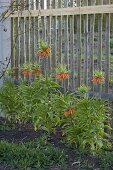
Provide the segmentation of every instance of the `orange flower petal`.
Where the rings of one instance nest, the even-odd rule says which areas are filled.
[[[42,71],[40,70],[32,70],[32,74],[37,74],[38,75],[42,73]]]
[[[100,78],[98,77],[94,77],[92,81],[93,81],[94,84],[101,84],[105,81],[104,77]]]
[[[31,74],[31,71],[29,70],[25,70],[21,73],[23,73],[23,75],[27,76]]]
[[[61,80],[65,80],[69,78],[71,76],[67,73],[60,73],[62,74],[58,74],[57,77],[56,75],[57,79]]]

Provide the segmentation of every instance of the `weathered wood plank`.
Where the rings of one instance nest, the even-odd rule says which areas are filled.
[[[50,48],[51,46],[51,17],[49,16],[47,16],[47,22],[46,27],[47,29],[46,40]],[[50,56],[47,61],[46,64],[47,64],[46,69],[47,67],[47,71],[48,77],[51,73],[51,56]],[[51,9],[51,0],[47,0],[47,9]]]
[[[29,36],[30,42],[30,62],[33,63],[35,62],[35,17],[30,17],[29,20],[30,18],[29,22],[30,20],[30,38]],[[31,10],[34,10],[35,4],[34,5],[34,0],[30,0],[29,2],[29,6]],[[30,77],[31,79],[35,79],[35,75],[31,75]]]
[[[52,63],[51,62],[52,66],[51,64],[52,70],[52,74],[55,75],[56,63],[56,36],[57,38],[56,29],[56,18],[54,15],[51,19],[51,24],[52,28],[50,29],[52,29],[51,38],[52,47],[51,52],[51,61]],[[54,0],[52,0],[52,8],[54,8],[55,10],[56,6],[56,1]]]
[[[97,66],[100,71],[102,68],[102,16],[100,13],[98,16],[98,50],[97,57],[98,55],[97,62]],[[98,3],[98,5],[102,5],[103,4],[103,0],[99,0]]]
[[[45,20],[44,16],[41,16],[41,24],[42,34],[42,38],[44,41],[46,36],[45,27]],[[40,4],[41,6],[42,11],[44,8],[44,0],[41,0]]]
[[[39,37],[39,17],[35,17],[35,31],[34,29],[35,33],[35,47],[34,45],[35,51],[35,58],[36,56],[35,61],[39,62],[37,61],[39,61],[39,57],[37,52],[36,51],[38,50],[39,44],[38,45]]]
[[[39,44],[39,29],[40,31],[39,22],[40,20],[39,13],[37,17],[35,17],[35,48],[34,46],[35,50],[35,58],[36,56],[35,61],[36,62],[38,63],[39,61],[39,57],[37,52],[36,51],[38,50]],[[35,6],[36,4],[36,10],[38,10],[40,6],[39,3],[40,3],[39,0],[37,0]]]
[[[69,44],[68,29],[68,16],[64,16],[63,18],[64,24],[64,34],[63,32],[64,36],[63,37],[64,41],[63,46],[64,44],[64,57],[63,62],[67,67],[67,71],[69,68],[68,58],[69,60],[68,56],[69,58]],[[68,80],[65,80],[64,82],[64,86],[67,90],[68,88],[69,83]],[[64,3],[64,8],[67,8],[68,6],[68,0],[65,0]]]
[[[30,47],[30,42],[29,38],[30,34],[30,20],[29,22],[30,18],[28,17],[26,17],[25,20],[25,62],[28,62],[26,63],[30,62],[30,49],[29,51]],[[26,10],[29,10],[29,0],[26,0],[25,7]]]
[[[37,52],[36,51],[38,50],[39,44],[38,45],[39,37],[39,20],[38,22],[39,18],[37,17],[35,17],[35,31],[34,29],[35,33],[34,32],[35,36],[35,43],[34,47],[35,53],[35,63],[37,61],[38,62],[39,61],[39,57]]]
[[[62,17],[60,16],[59,15],[57,19],[58,21],[58,63],[62,63],[62,37],[61,39],[62,35]],[[62,0],[58,0],[58,8],[61,8],[62,6]]]
[[[24,64],[25,60],[25,56],[24,52],[25,48],[25,22],[24,18],[20,17],[22,18],[19,18],[20,32],[19,47],[20,45],[20,53],[19,66],[22,66]],[[21,10],[24,10],[26,6],[24,5],[26,5],[24,0],[21,0],[21,2],[20,6]]]
[[[40,36],[41,40],[45,41],[46,39],[46,27],[45,16],[41,16],[41,35],[40,33],[41,37]],[[46,77],[47,72],[46,71],[46,63],[47,59],[46,58],[41,60],[43,73]],[[42,0],[40,1],[41,9],[44,9],[44,0]]]
[[[57,18],[57,22],[58,26],[57,24],[58,29],[57,34],[57,48],[58,52],[57,65],[60,64],[62,64],[63,60],[62,62],[63,58],[63,57],[62,50],[63,52],[62,45],[62,38],[61,38],[63,34],[62,31],[63,25],[62,27],[63,24],[62,23],[63,19],[62,21],[62,16],[58,16]],[[58,8],[62,8],[62,0],[58,0]],[[60,85],[63,86],[63,83],[62,82],[57,80]]]
[[[19,22],[19,18],[20,17],[14,19],[14,29],[15,43],[15,67],[18,68],[19,62],[19,56],[20,58],[19,54],[20,50],[19,52],[19,26],[20,28]],[[17,7],[17,11],[18,9],[18,0],[16,0],[15,3]],[[16,78],[17,78],[17,77],[16,76]]]
[[[14,66],[14,18],[11,18],[11,68],[15,67]],[[12,4],[11,10],[13,10],[13,6]]]
[[[22,66],[24,64],[25,60],[25,56],[24,52],[25,46],[25,42],[24,44],[25,39],[24,34],[25,36],[25,28],[24,23],[25,25],[24,18],[21,18],[20,23],[20,34],[21,32],[20,39],[20,58],[19,65]]]
[[[28,16],[26,19],[25,17],[25,51],[26,61],[24,62],[29,62],[30,60],[30,48],[29,50],[30,46],[30,41],[29,40],[30,32],[29,28],[30,30],[29,20]]]
[[[97,68],[98,70],[102,70],[102,26],[103,22],[102,21],[103,18],[102,14],[98,14],[98,39],[97,54]],[[98,3],[98,5],[103,5],[103,0],[99,0]],[[100,84],[98,87],[98,91],[101,92],[102,88],[102,87]]]
[[[77,15],[77,53],[76,51],[77,57],[77,78],[76,87],[79,87],[81,82],[81,15]],[[81,6],[81,1],[79,0],[77,0],[77,6],[81,7],[79,6]]]
[[[93,87],[93,83],[92,79],[93,81],[94,69],[94,28],[95,18],[93,14],[91,14],[90,17],[90,30],[89,37],[90,35],[89,40],[89,59],[90,63],[89,68],[89,79],[90,83],[89,81],[91,89],[93,90],[94,86]],[[95,5],[95,0],[90,0],[90,4],[93,5]]]
[[[84,59],[83,57],[84,60],[83,69],[83,83],[86,85],[88,85],[88,15],[86,14],[85,13],[83,21],[84,27],[84,51],[83,49],[84,53],[83,55]],[[84,6],[88,6],[88,0],[84,0],[83,3]]]
[[[37,10],[24,10],[20,15],[18,11],[13,12],[13,15],[10,11],[4,16],[8,17],[6,16],[13,17],[19,17],[17,16],[23,17],[27,17],[31,16],[33,17],[37,16],[40,11],[40,16],[56,16],[71,15],[76,15],[91,14],[98,14],[109,13],[113,13],[113,6],[112,4],[110,5],[102,5],[82,7],[74,7],[70,8],[72,7],[65,8],[53,9],[39,10],[41,11]]]
[[[106,43],[105,44],[105,92],[108,93],[109,93],[109,86],[110,72],[110,14],[106,14],[106,32],[105,39]],[[110,0],[106,0],[106,3],[109,4],[110,4]]]
[[[30,41],[30,28],[31,30],[30,25],[30,16],[26,17],[25,18],[25,63],[30,63],[31,61],[31,56]],[[26,0],[25,5],[25,10],[28,10],[29,12],[30,8],[29,0]],[[27,80],[29,80],[29,78],[31,77],[27,76]]]
[[[74,90],[75,86],[75,54],[74,53],[75,51],[74,46],[75,48],[74,43],[74,15],[71,15],[70,18],[70,49],[69,64],[69,68],[71,72],[69,84],[69,90]],[[70,5],[72,8],[74,4],[73,0],[70,1]]]
[[[30,40],[30,61],[33,62],[34,62],[34,40],[35,42],[34,37],[34,17],[31,17],[30,20],[30,38],[29,36]]]

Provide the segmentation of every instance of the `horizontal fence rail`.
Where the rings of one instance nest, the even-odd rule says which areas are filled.
[[[12,29],[11,38],[12,36],[12,49],[11,64],[12,68],[21,66],[27,62],[37,62],[41,63],[43,69],[46,76],[52,75],[56,75],[56,68],[60,62],[61,63],[65,64],[70,71],[70,78],[64,82],[60,82],[62,86],[72,91],[73,91],[78,87],[83,84],[88,86],[95,92],[100,92],[112,94],[113,90],[113,1],[107,0],[75,0],[77,1],[69,0],[43,0],[39,1],[31,0],[31,2],[28,0],[22,0],[19,2],[16,0],[13,5],[12,9],[5,14],[4,13],[5,17],[11,17]],[[51,48],[51,54],[50,58],[41,60],[36,52],[37,48],[38,50],[40,40],[45,40]],[[92,80],[94,72],[96,69],[103,71],[105,78],[105,83],[99,86],[93,84]]]
[[[113,13],[113,5],[98,5],[100,6],[95,6],[79,7],[66,8],[54,9],[47,9],[41,10],[43,9],[37,10],[31,10],[17,11],[13,12],[9,11],[6,16],[6,17],[8,16],[12,18],[19,17],[19,16],[22,17],[35,17],[39,15],[42,16],[57,16],[72,15],[76,15],[91,14],[100,14]]]

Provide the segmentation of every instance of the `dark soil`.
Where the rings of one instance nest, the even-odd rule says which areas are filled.
[[[0,124],[4,125],[4,129],[5,129],[5,126],[8,125],[7,129],[9,130],[6,130],[0,130],[0,140],[5,140],[9,142],[18,143],[23,143],[31,141],[36,139],[39,138],[39,137],[47,134],[45,131],[34,131],[33,126],[29,123],[25,125],[23,124],[17,124],[19,123],[15,124],[13,122],[13,127],[12,124],[10,122],[3,118],[0,118]],[[61,130],[59,128],[56,133],[56,135],[52,134],[51,133],[51,137],[48,139],[50,143],[54,144],[59,147],[59,143],[61,147],[62,146],[64,145],[60,144],[60,142],[61,142],[63,138],[61,134]]]
[[[100,170],[98,167],[98,159],[95,157],[91,156],[87,154],[86,153],[85,159],[80,156],[80,153],[74,149],[71,148],[64,145],[62,141],[63,141],[63,137],[62,136],[61,131],[62,130],[58,129],[56,134],[51,134],[49,138],[48,137],[48,142],[55,146],[56,147],[60,148],[65,150],[69,160],[68,161],[68,168],[64,170]],[[39,132],[34,131],[32,125],[29,123],[25,125],[15,124],[14,125],[12,129],[12,125],[10,122],[3,118],[0,118],[0,126],[1,124],[5,126],[8,125],[8,130],[0,130],[0,140],[5,140],[12,143],[24,143],[30,141],[32,141],[46,134],[46,132],[42,131],[37,131]],[[7,165],[0,164],[0,170],[15,170],[17,169],[12,169]],[[92,167],[86,168],[81,168],[80,164],[84,162],[85,165],[87,163],[87,159],[89,161]],[[62,170],[58,168],[60,167],[50,167],[50,170]],[[112,166],[110,169],[105,169],[108,170],[113,170]],[[93,165],[95,166],[92,166]]]

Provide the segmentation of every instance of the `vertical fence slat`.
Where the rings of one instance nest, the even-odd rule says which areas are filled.
[[[102,14],[98,14],[98,37],[97,52],[97,68],[98,70],[102,70],[102,18],[103,18]],[[102,86],[100,85],[99,84],[98,88],[99,94],[102,90]],[[103,4],[103,0],[99,0],[98,3],[98,5],[102,5]]]
[[[15,67],[14,66],[14,19],[12,17],[11,22],[11,68]]]
[[[14,41],[15,45],[14,43],[15,51],[15,78],[18,79],[18,74],[19,60],[20,56],[19,43],[19,31],[20,27],[19,20],[19,14],[17,18],[15,18],[14,23],[14,29],[15,43]],[[15,1],[16,9],[17,10],[19,10],[20,1],[19,3],[17,0]]]
[[[58,63],[62,63],[62,37],[61,39],[62,35],[62,17],[60,16],[59,15],[57,19],[58,23]],[[61,8],[62,6],[62,0],[58,0],[58,8]]]
[[[34,36],[34,25],[35,27],[34,22],[34,17],[30,17],[30,60],[33,64],[34,60],[34,45],[35,41]],[[30,9],[33,10],[34,8],[34,1],[33,0],[29,1],[31,2],[30,5]]]
[[[89,37],[90,35],[89,40],[89,54],[90,60],[89,58],[90,63],[89,68],[89,76],[90,86],[92,89],[93,91],[93,82],[92,82],[94,71],[94,28],[95,18],[93,14],[91,14],[90,17],[90,30]],[[92,6],[96,5],[95,4],[95,0],[90,0],[91,7]]]
[[[58,38],[57,42],[58,56],[57,60],[57,64],[62,64],[62,56],[63,58],[62,51],[62,38],[61,38],[63,34],[62,31],[62,16],[58,16],[57,18],[57,22],[58,26],[57,24],[58,28],[58,33],[57,31],[58,35],[57,33],[57,40]],[[62,8],[62,0],[58,0],[58,8]],[[62,87],[62,84],[59,80],[58,82]]]
[[[98,17],[98,50],[97,57],[98,55],[97,60],[97,67],[100,71],[102,68],[102,14],[99,14]],[[99,0],[98,3],[98,5],[102,5],[103,4],[103,0]]]
[[[71,72],[69,86],[69,90],[74,90],[75,86],[75,56],[74,51],[75,53],[74,46],[74,16],[72,16],[74,15],[70,16],[70,50],[69,63],[70,63],[69,66],[70,64],[69,68]],[[74,4],[73,0],[70,1],[70,6],[73,7],[74,5]]]
[[[24,24],[24,18],[21,18],[20,25],[20,35],[21,33],[20,38],[20,63],[19,63],[21,67],[24,63],[25,59],[24,50],[25,46],[24,41],[24,31],[25,33]]]
[[[47,16],[47,22],[46,20],[47,24],[46,23],[47,32],[46,39],[49,46],[50,48],[51,46],[51,17],[49,16]],[[47,72],[49,76],[51,73],[51,57],[49,57],[47,61]],[[47,0],[47,9],[51,9],[51,0]]]
[[[21,67],[24,63],[25,59],[25,55],[24,51],[25,47],[25,42],[23,41],[25,41],[24,37],[25,33],[25,24],[24,26],[25,22],[25,21],[23,17],[21,17],[19,21],[20,27],[20,59],[19,64]],[[24,0],[21,1],[21,7],[20,5],[22,11],[23,9],[24,11],[25,5],[25,4]]]
[[[51,22],[52,29],[51,27],[52,30],[51,37],[52,48],[52,52],[51,56],[52,58],[51,63],[52,61],[51,65],[52,63],[51,67],[52,65],[52,72],[55,76],[56,62],[56,17],[52,17]],[[55,9],[56,7],[56,1],[54,0],[52,0],[52,8]]]
[[[83,72],[83,83],[86,85],[88,85],[88,15],[84,15],[84,21],[83,19],[84,29],[84,51],[83,49],[84,54],[83,57],[84,57]],[[88,0],[84,0],[83,3],[84,6],[88,6]]]
[[[26,58],[25,62],[28,63],[30,60],[30,54],[29,56],[30,52],[29,48],[30,46],[30,42],[29,44],[30,40],[29,42],[30,30],[30,21],[29,23],[30,19],[31,18],[27,17],[25,19],[25,54]],[[29,0],[26,0],[25,6],[25,10],[29,10]]]
[[[106,14],[106,26],[105,41],[106,41],[105,46],[105,92],[108,93],[109,93],[109,85],[110,71],[110,14]],[[110,4],[110,0],[106,0],[106,3],[109,4]]]
[[[63,32],[64,36],[64,57],[63,61],[64,63],[67,67],[67,70],[69,68],[68,61],[69,57],[68,59],[69,55],[69,53],[68,49],[69,45],[69,41],[68,37],[69,39],[68,34],[68,16],[64,16],[63,20],[64,18],[64,34]],[[65,0],[64,3],[64,8],[67,8],[68,6],[68,0]],[[65,80],[64,86],[67,90],[68,86],[68,80]]]
[[[15,32],[15,67],[18,67],[19,59],[19,35],[18,37],[19,31],[19,26],[18,19],[20,18],[16,17],[18,18],[15,18],[14,28]],[[16,1],[17,11],[18,9],[18,1],[16,0],[15,3]]]
[[[77,55],[77,78],[76,87],[79,87],[80,86],[81,78],[81,16],[79,15],[77,15],[77,53],[76,51]],[[81,5],[81,0],[77,0],[76,3],[77,1],[77,6],[80,7]]]
[[[38,62],[39,62],[39,57],[37,52],[36,51],[38,50],[39,44],[38,45],[39,39],[39,13],[37,17],[35,17],[35,31],[34,29],[35,33],[35,44],[34,49],[35,47],[35,58],[36,56],[35,61]],[[37,5],[36,8],[37,10]]]
[[[29,46],[30,48],[29,39],[29,32],[30,34],[29,29],[29,19],[27,16],[25,23],[25,50],[26,58],[26,62],[29,62],[30,60],[30,58],[29,53],[30,55]]]
[[[46,28],[45,21],[45,17],[42,16],[41,19],[41,39],[45,41],[46,39]],[[45,76],[47,74],[46,71],[46,60],[47,60],[46,58],[42,59],[41,63],[42,63],[43,74],[44,72]],[[41,9],[44,9],[44,2],[46,1],[42,0],[40,1]]]
[[[46,34],[45,29],[45,20],[43,16],[41,18],[41,24],[42,28],[41,26],[42,32],[42,37],[41,37],[44,41],[45,39],[45,32]],[[41,9],[44,9],[44,2],[46,1],[42,0],[40,1]]]
[[[20,53],[19,62],[19,67],[22,67],[25,61],[25,52],[24,54],[25,42],[24,43],[25,38],[24,40],[25,30],[24,26],[25,22],[24,17],[19,17],[19,35],[20,33],[19,38],[19,49]],[[19,1],[21,2],[20,5],[21,12],[26,8],[26,4],[25,4],[24,0]],[[21,75],[20,75],[22,79],[24,78],[23,74]]]
[[[31,26],[30,33],[30,40],[31,40],[30,44],[31,48],[30,47],[31,51],[31,57],[30,55],[31,59],[31,62],[34,62],[34,17],[31,17],[31,21],[30,25],[31,23],[30,28]]]

